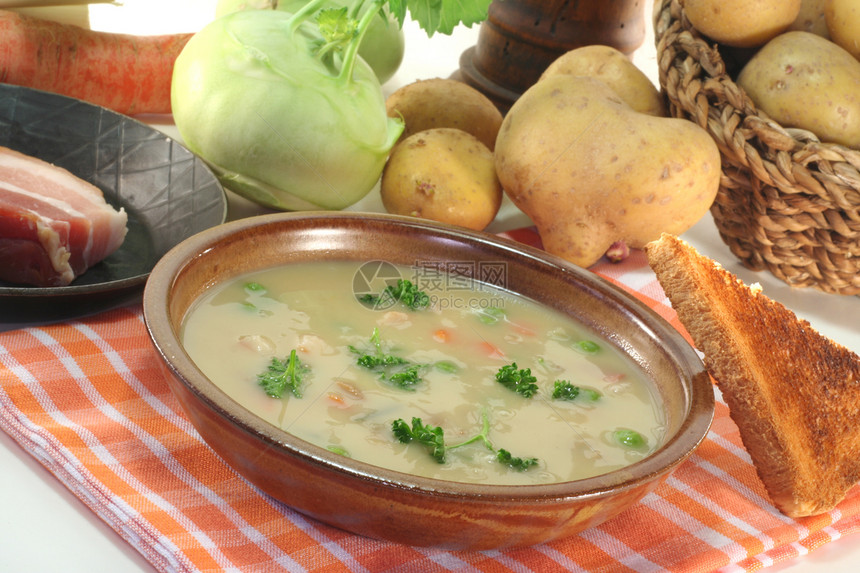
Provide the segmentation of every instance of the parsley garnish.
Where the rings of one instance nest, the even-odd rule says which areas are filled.
[[[364,294],[359,300],[366,305],[376,307],[387,308],[395,302],[399,302],[411,310],[420,310],[426,308],[430,305],[430,298],[426,293],[418,289],[411,281],[403,279],[398,279],[396,285],[389,285],[379,295],[375,294]]]
[[[266,371],[258,375],[258,382],[263,388],[267,395],[280,399],[288,388],[296,398],[302,398],[301,387],[303,378],[310,370],[309,366],[301,362],[294,348],[288,358],[283,361],[273,357]]]
[[[490,425],[488,412],[484,409],[482,413],[482,426],[481,431],[462,442],[446,446],[443,428],[424,424],[421,418],[413,417],[411,426],[402,419],[395,420],[392,424],[392,432],[399,442],[406,444],[414,441],[424,446],[432,457],[440,464],[445,463],[447,452],[479,441],[483,443],[485,447],[496,454],[497,461],[517,471],[525,471],[538,464],[537,458],[521,458],[512,456],[510,452],[504,449],[496,450],[489,438]]]
[[[409,443],[414,440],[427,448],[432,457],[440,464],[445,462],[447,448],[444,443],[444,432],[441,427],[425,425],[421,419],[413,416],[411,427],[402,419],[395,420],[392,424],[392,430],[396,438],[402,443]]]
[[[424,292],[420,290],[408,280],[403,279],[399,279],[396,286],[388,286],[386,290],[392,298],[399,301],[412,310],[417,310],[425,308],[429,306],[430,302],[429,296]]]
[[[509,389],[522,395],[523,397],[530,398],[537,393],[538,389],[536,382],[536,377],[532,376],[529,368],[523,369],[518,369],[515,362],[511,364],[501,367],[495,376],[496,381]]]
[[[410,390],[422,381],[421,374],[426,365],[413,363],[401,357],[386,352],[383,347],[378,328],[374,328],[370,341],[370,349],[365,351],[350,345],[349,350],[358,355],[357,364],[365,368],[376,372],[381,379],[399,388]]]
[[[504,449],[499,449],[497,452],[497,460],[502,463],[518,471],[526,471],[533,466],[537,465],[538,461],[536,458],[526,458],[514,457],[511,453]]]
[[[421,382],[420,372],[425,366],[421,364],[410,364],[402,369],[392,373],[388,373],[384,374],[384,379],[393,384],[402,388],[413,386]]]

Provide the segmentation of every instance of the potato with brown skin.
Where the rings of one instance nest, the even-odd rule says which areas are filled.
[[[830,39],[857,59],[860,59],[860,0],[827,0],[825,8],[825,20]]]
[[[571,50],[560,56],[545,70],[540,79],[559,74],[563,74],[594,77],[601,80],[616,92],[634,110],[656,116],[665,116],[666,112],[663,99],[659,91],[650,79],[625,55],[614,47],[602,45],[590,45]]]
[[[755,54],[740,72],[737,82],[762,111],[784,127],[792,127],[811,131],[822,140],[851,147],[860,147],[860,62],[836,44],[811,32],[793,31],[782,34],[772,40]]]
[[[497,134],[502,121],[502,114],[494,104],[483,94],[476,89],[464,83],[450,79],[435,78],[424,80],[417,80],[398,89],[387,98],[386,106],[389,117],[401,117],[404,121],[405,127],[400,142],[415,133],[434,128],[456,128],[472,134],[492,151],[494,147]]]
[[[500,208],[503,192],[495,171],[493,154],[479,139],[464,131],[452,128],[435,128],[414,134],[395,146],[383,171],[380,190],[382,202],[388,212],[396,214],[414,216],[482,231],[492,222]]]
[[[505,117],[496,145],[496,170],[506,194],[535,224],[546,250],[584,268],[596,263],[614,243],[621,242],[638,249],[665,232],[680,235],[707,213],[717,193],[721,176],[719,151],[713,139],[702,128],[684,119],[656,117],[634,111],[602,81],[589,77],[557,75],[538,82],[522,95]]]
[[[744,48],[761,46],[784,31],[795,21],[800,10],[801,0],[685,0],[683,5],[684,11],[691,24],[700,32],[715,41],[730,46]]]

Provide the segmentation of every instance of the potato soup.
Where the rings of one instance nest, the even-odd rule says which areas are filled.
[[[183,324],[182,341],[189,355],[212,382],[250,411],[295,436],[339,454],[396,471],[445,480],[492,484],[534,484],[574,480],[603,474],[635,462],[657,449],[665,436],[661,407],[650,383],[628,357],[566,316],[495,286],[447,274],[426,275],[421,267],[396,266],[379,261],[298,263],[251,273],[212,288],[191,308]]]

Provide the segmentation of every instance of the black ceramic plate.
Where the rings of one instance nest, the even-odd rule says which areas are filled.
[[[0,325],[16,322],[32,322],[71,318],[135,301],[140,297],[149,273],[159,258],[173,246],[195,233],[224,222],[227,205],[223,188],[203,161],[168,136],[137,120],[79,100],[11,85],[0,84],[0,145],[37,157],[62,167],[99,187],[111,205],[125,208],[129,217],[129,233],[119,249],[65,287],[43,288],[21,286],[0,281]]]

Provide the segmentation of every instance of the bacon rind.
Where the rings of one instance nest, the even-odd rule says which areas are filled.
[[[42,286],[64,286],[119,248],[127,232],[127,215],[123,209],[117,211],[107,204],[100,190],[62,168],[6,148],[0,147],[0,279],[8,282]]]

